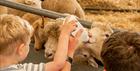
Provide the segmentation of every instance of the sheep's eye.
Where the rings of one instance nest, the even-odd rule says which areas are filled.
[[[43,1],[45,0],[40,0]]]
[[[106,37],[109,37],[109,34],[105,34]]]

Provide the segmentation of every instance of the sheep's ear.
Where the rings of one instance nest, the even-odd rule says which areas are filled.
[[[96,62],[93,57],[90,57],[88,61],[89,65],[90,65],[95,68],[98,68],[98,64]]]
[[[109,23],[105,25],[107,26],[105,27],[109,28],[109,29],[111,32],[112,34],[114,32],[112,26],[111,28],[111,23]]]
[[[115,28],[113,28],[112,26],[113,33],[120,32],[122,30]]]
[[[38,20],[36,21],[32,24],[32,25],[35,31],[36,30],[37,30],[40,22]]]

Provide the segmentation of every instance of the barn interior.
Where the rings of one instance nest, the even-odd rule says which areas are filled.
[[[131,31],[140,32],[140,0],[77,0],[79,4],[80,4],[83,9],[85,13],[85,20],[89,22],[92,22],[94,25],[94,22],[101,22],[103,24],[108,24],[108,22],[110,26],[115,30],[127,30]],[[49,62],[45,59],[44,54],[44,49],[39,50],[41,51],[36,51],[34,48],[34,43],[31,43],[30,46],[30,51],[28,57],[22,62],[24,63],[28,63],[33,62],[31,63]],[[70,71],[103,71],[104,68],[102,64],[98,66],[100,67],[99,68],[95,68],[91,66],[86,64],[87,63],[73,63],[72,66],[72,70]]]

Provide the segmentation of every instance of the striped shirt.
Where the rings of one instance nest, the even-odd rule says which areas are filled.
[[[24,63],[26,64],[21,64],[13,65],[3,68],[0,69],[0,71],[45,71],[44,68],[45,70],[44,63],[37,64],[29,63]]]

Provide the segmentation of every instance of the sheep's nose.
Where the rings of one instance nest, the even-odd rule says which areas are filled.
[[[86,58],[89,56],[86,55],[82,55]]]
[[[48,53],[45,53],[45,57],[48,59],[52,59],[54,57],[54,53],[52,52]]]
[[[88,55],[87,54],[83,54],[83,57],[88,58]]]
[[[54,54],[51,53],[47,55],[49,56],[47,57],[50,57]]]
[[[84,58],[88,58],[90,55],[88,53],[84,52],[82,54],[83,59]]]

